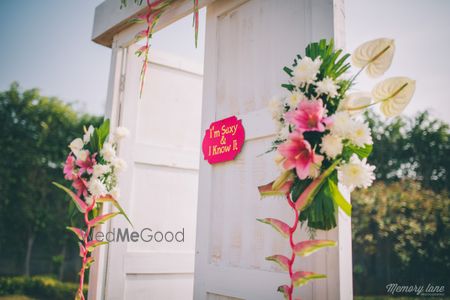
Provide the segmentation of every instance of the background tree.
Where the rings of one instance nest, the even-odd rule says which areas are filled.
[[[386,284],[393,282],[407,284],[436,284],[449,286],[448,275],[450,271],[450,256],[448,250],[450,246],[450,201],[448,191],[449,184],[448,177],[450,162],[449,125],[439,120],[434,119],[425,111],[412,118],[397,118],[387,122],[374,113],[369,113],[365,115],[372,129],[374,142],[377,146],[369,158],[370,162],[376,166],[377,181],[370,189],[353,191],[352,196],[353,211],[352,216],[354,278],[355,294],[386,294]]]
[[[64,227],[69,201],[64,201],[64,196],[51,185],[52,181],[63,181],[61,165],[65,159],[68,150],[67,146],[74,137],[79,136],[82,132],[83,125],[90,124],[98,125],[102,118],[77,114],[71,106],[56,98],[49,98],[40,95],[38,90],[34,89],[21,92],[17,83],[13,83],[8,91],[0,93],[0,152],[0,214],[1,218],[0,235],[0,257],[14,258],[2,263],[10,267],[0,269],[15,273],[18,264],[23,263],[23,274],[28,275],[32,272],[31,267],[33,250],[37,241],[45,258],[54,251],[55,245],[64,249]],[[46,261],[47,257],[42,263],[51,265],[51,261]],[[50,252],[44,251],[51,245]]]

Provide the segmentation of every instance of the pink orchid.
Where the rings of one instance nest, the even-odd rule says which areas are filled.
[[[79,196],[83,195],[85,197],[89,196],[88,195],[87,185],[87,181],[84,179],[80,177],[78,177],[73,181],[72,185],[77,191],[77,196],[81,197]]]
[[[94,155],[89,155],[89,151],[88,154],[86,156],[85,160],[78,159],[76,162],[76,164],[79,168],[79,173],[82,174],[86,171],[88,174],[92,174],[93,170],[93,167],[96,163],[95,156],[96,158],[96,153],[92,154]]]
[[[64,175],[64,178],[68,180],[74,180],[76,177],[76,175],[74,171],[75,165],[75,159],[73,155],[71,154],[69,154],[66,160],[63,171]]]
[[[296,126],[296,130],[300,132],[313,131],[317,131],[321,132],[325,131],[325,125],[330,124],[330,118],[326,117],[326,110],[321,99],[316,100],[304,100],[299,103],[297,109],[294,111],[289,112],[285,114],[286,120],[292,124]]]
[[[279,146],[278,150],[285,159],[283,163],[283,167],[287,170],[296,168],[297,176],[301,179],[305,179],[309,176],[314,176],[317,172],[317,166],[323,161],[323,156],[315,153],[308,141],[303,138],[303,135],[296,133],[291,133],[288,140],[284,143]]]

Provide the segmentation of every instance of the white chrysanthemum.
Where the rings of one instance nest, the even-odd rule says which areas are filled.
[[[332,78],[328,77],[326,77],[321,81],[316,83],[316,90],[318,94],[324,94],[328,95],[332,98],[336,97],[338,94],[338,85],[336,84],[335,83]]]
[[[126,169],[127,165],[126,162],[122,159],[117,157],[112,160],[112,164],[114,168],[115,172],[121,172],[121,171]]]
[[[75,138],[69,145],[69,147],[74,154],[82,149],[84,145],[83,140],[80,138]]]
[[[283,109],[283,103],[281,99],[277,97],[273,97],[269,102],[269,104],[268,106],[272,116],[272,118],[276,124],[278,128],[281,128],[283,124],[280,121],[281,117],[282,119]]]
[[[85,197],[85,200],[86,204],[90,206],[91,204],[92,206],[93,198],[92,196],[87,196],[89,197]]]
[[[115,158],[116,154],[115,150],[112,144],[108,142],[107,142],[103,144],[103,147],[101,151],[101,154],[106,161],[110,162]]]
[[[101,196],[106,194],[106,188],[104,184],[98,179],[96,178],[92,178],[88,183],[88,191],[94,196]]]
[[[351,190],[356,187],[362,187],[366,188],[370,186],[375,179],[374,171],[375,167],[370,165],[366,163],[366,158],[360,160],[356,154],[353,154],[349,162],[338,167],[338,178],[341,183],[346,186]]]
[[[332,134],[328,134],[322,138],[321,149],[320,151],[328,156],[328,157],[332,159],[336,157],[338,155],[342,153],[343,147],[342,138]]]
[[[116,128],[114,134],[115,141],[119,141],[125,137],[129,135],[129,130],[127,128],[119,126],[119,127]]]
[[[361,147],[363,147],[368,144],[373,144],[371,133],[369,126],[365,123],[361,122],[354,122],[354,126],[352,132],[349,137],[350,141],[355,145]]]
[[[343,111],[335,113],[332,117],[332,124],[330,125],[330,129],[331,133],[339,136],[343,138],[348,138],[351,134],[352,133],[355,122],[355,121],[351,118],[349,113],[344,111]]]
[[[310,83],[317,79],[315,78],[319,72],[320,67],[322,62],[319,56],[314,61],[309,57],[305,57],[299,61],[297,65],[293,70],[293,80],[296,85],[301,85],[304,83]]]
[[[110,195],[115,199],[118,200],[120,196],[120,191],[118,187],[116,186],[110,191]]]
[[[83,141],[85,144],[89,143],[91,136],[92,135],[94,131],[94,127],[91,125],[90,125],[87,130],[83,136]]]
[[[110,167],[109,165],[97,164],[93,166],[93,171],[92,176],[96,178],[98,178],[102,176],[110,171]]]
[[[287,100],[288,105],[292,108],[296,108],[300,102],[306,98],[304,94],[298,91],[294,91],[288,95]]]
[[[89,151],[87,150],[81,150],[73,153],[75,154],[75,155],[78,160],[85,161],[87,158],[89,154]]]

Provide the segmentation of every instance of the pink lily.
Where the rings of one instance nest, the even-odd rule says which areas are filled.
[[[283,167],[287,170],[296,168],[297,176],[302,180],[308,177],[313,177],[317,172],[317,168],[321,163],[323,159],[323,156],[315,153],[308,141],[303,138],[303,135],[296,133],[290,133],[288,141],[278,147],[278,150],[285,159],[283,163]]]
[[[92,174],[93,170],[93,167],[96,163],[95,156],[96,158],[96,153],[92,154],[94,155],[89,155],[89,152],[84,161],[79,159],[76,161],[76,165],[79,167],[79,173],[82,174],[86,171],[88,174]]]
[[[293,111],[289,112],[285,114],[286,120],[295,126],[297,131],[301,132],[312,131],[317,131],[321,132],[325,131],[325,126],[331,122],[330,118],[326,117],[326,110],[321,99],[316,100],[304,100],[299,103],[297,109]]]
[[[86,197],[88,196],[87,185],[87,181],[84,179],[80,177],[78,177],[73,181],[72,185],[77,191],[77,196],[81,196],[82,194],[85,198]]]
[[[69,154],[66,160],[63,171],[64,175],[64,178],[68,180],[73,180],[77,177],[74,171],[75,165],[75,159],[73,155],[71,154]]]

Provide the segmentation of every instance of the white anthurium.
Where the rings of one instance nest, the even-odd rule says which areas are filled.
[[[415,81],[407,77],[393,77],[384,80],[376,85],[372,91],[372,95],[375,100],[375,103],[381,103],[380,108],[381,112],[387,117],[393,117],[398,115],[404,110],[411,100],[414,94],[415,90]]]
[[[357,93],[352,93],[346,96],[340,103],[338,109],[338,111],[347,111],[352,115],[362,112],[362,110],[370,105],[372,101],[372,97],[370,93],[366,92],[355,92]]]
[[[365,43],[356,48],[352,55],[352,61],[353,65],[361,69],[365,68],[367,74],[371,77],[378,77],[384,74],[390,66],[392,62],[393,57],[395,50],[395,44],[393,39],[383,38],[372,40]]]

